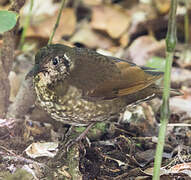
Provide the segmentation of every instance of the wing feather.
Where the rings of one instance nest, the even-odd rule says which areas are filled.
[[[70,77],[71,77],[70,81],[72,85],[73,85],[83,90],[83,96],[87,96],[87,98],[94,98],[109,99],[114,98],[120,96],[125,96],[134,93],[147,87],[152,84],[158,79],[162,77],[163,73],[154,68],[144,67],[140,67],[135,64],[119,58],[104,56],[93,51],[89,50],[81,49],[77,49],[76,52],[75,57],[77,57],[75,61],[75,65]]]

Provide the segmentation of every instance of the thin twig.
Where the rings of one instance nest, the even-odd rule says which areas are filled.
[[[181,123],[171,123],[166,126],[170,127],[191,127],[191,124]]]
[[[48,44],[51,44],[55,33],[57,28],[59,24],[60,18],[65,4],[65,0],[62,0],[61,9],[60,7],[59,13],[57,17],[57,19],[54,27],[51,35],[49,39]]]
[[[19,47],[22,51],[23,49],[24,41],[26,36],[26,32],[28,28],[30,20],[32,13],[33,4],[33,0],[31,0],[30,3],[29,12],[25,20],[22,35],[21,33],[21,38]]]
[[[2,156],[1,159],[2,161],[6,161],[11,160],[16,162],[20,162],[30,164],[37,164],[43,167],[47,167],[44,163],[40,163],[36,161],[29,159],[26,158],[21,156]]]
[[[15,152],[14,154],[11,150],[9,150],[5,147],[0,145],[0,148],[4,150],[14,156],[16,156]]]

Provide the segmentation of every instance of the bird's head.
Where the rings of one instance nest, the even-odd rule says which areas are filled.
[[[57,81],[64,80],[69,75],[71,70],[73,66],[73,62],[71,59],[71,53],[73,53],[73,48],[59,44],[55,44],[53,45],[49,45],[40,49],[38,53],[36,54],[35,59],[35,64],[32,70],[27,74],[26,78],[33,76],[34,79],[38,81],[42,81],[42,82],[45,86],[50,85],[54,85]]]

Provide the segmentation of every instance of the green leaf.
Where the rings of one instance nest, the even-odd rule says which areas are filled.
[[[0,13],[0,33],[3,33],[7,31],[12,29],[16,24],[18,16],[20,16],[16,13],[11,11],[1,10]]]
[[[153,56],[153,57],[148,60],[146,64],[147,67],[150,67],[159,69],[160,71],[164,71],[165,67],[165,59],[160,57]]]

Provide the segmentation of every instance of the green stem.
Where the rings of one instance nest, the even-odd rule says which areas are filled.
[[[26,32],[28,28],[30,20],[32,13],[33,4],[33,0],[31,0],[30,3],[29,13],[28,14],[25,20],[24,26],[23,29],[21,36],[21,38],[19,47],[22,51],[23,49],[23,47],[26,35]]]
[[[177,4],[177,0],[172,0],[171,3],[171,8],[169,13],[169,17],[168,30],[166,38],[166,62],[165,69],[164,82],[163,99],[163,103],[161,109],[161,116],[160,121],[161,123],[159,131],[158,141],[155,158],[154,165],[154,169],[153,180],[159,180],[160,178],[160,171],[162,160],[162,156],[164,147],[165,139],[166,129],[170,115],[169,104],[170,82],[171,69],[173,58],[173,54],[176,44],[176,14]]]
[[[170,78],[171,68],[170,69],[166,66],[170,66],[171,67],[173,54],[171,53],[167,53],[166,63],[165,70],[164,84],[168,86],[164,86],[163,98],[163,102],[161,112],[161,117],[160,121],[161,121],[158,138],[158,142],[156,152],[154,166],[154,171],[153,180],[159,180],[160,176],[160,171],[162,159],[163,150],[165,141],[166,127],[168,123],[168,119],[170,115],[169,104],[169,100],[170,82]]]
[[[57,28],[59,24],[60,18],[65,4],[65,0],[62,0],[61,9],[60,7],[59,13],[57,17],[57,19],[54,27],[51,35],[49,39],[48,44],[51,44],[55,33]]]

